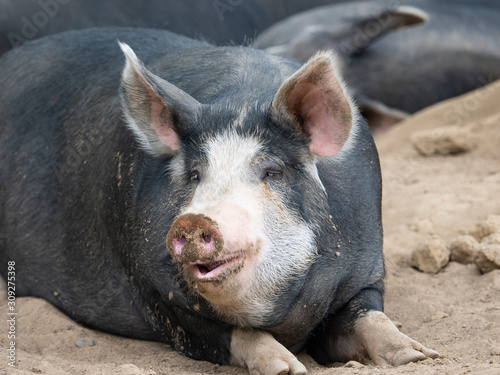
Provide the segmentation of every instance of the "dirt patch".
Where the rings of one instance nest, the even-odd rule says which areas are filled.
[[[441,353],[441,358],[393,368],[378,368],[353,364],[348,367],[326,367],[318,365],[306,353],[298,356],[312,375],[335,374],[465,374],[496,375],[500,373],[500,269],[482,274],[474,263],[462,264],[452,261],[436,274],[420,272],[410,266],[411,253],[419,243],[434,235],[440,236],[448,246],[458,237],[493,215],[500,215],[500,83],[495,83],[479,91],[435,106],[412,117],[377,140],[381,158],[384,182],[383,213],[387,270],[386,313],[404,333]],[[139,375],[246,374],[244,369],[190,360],[176,353],[165,344],[128,339],[88,329],[78,325],[44,301],[33,298],[17,298],[17,370],[8,369],[5,354],[0,361],[0,374],[82,374],[86,375],[111,374]],[[447,126],[464,128],[474,136],[474,146],[459,153],[423,153],[415,147],[415,134],[425,135],[425,141],[440,145]],[[2,348],[8,347],[7,336],[2,334],[0,340]],[[6,301],[0,303],[0,312],[6,317]],[[433,129],[438,129],[433,140]]]

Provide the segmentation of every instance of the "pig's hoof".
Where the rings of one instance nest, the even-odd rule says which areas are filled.
[[[437,352],[422,345],[399,331],[386,315],[381,312],[372,311],[360,318],[356,324],[356,334],[362,339],[365,348],[373,362],[377,365],[388,365],[397,366],[430,358],[435,358],[439,356]]]
[[[393,357],[391,365],[396,366],[403,365],[408,363],[423,360],[427,358],[436,358],[440,355],[435,351],[421,346],[417,341],[412,342],[413,348],[406,348],[402,349],[389,356]]]
[[[307,370],[305,369],[304,365],[297,360],[291,360],[288,364],[281,360],[273,360],[266,368],[264,374],[267,375],[289,375],[287,374],[296,375],[303,375],[307,374]]]
[[[288,364],[280,360],[276,359],[271,362],[265,369],[265,375],[287,375],[289,370]]]
[[[302,363],[297,360],[292,360],[289,364],[290,372],[291,374],[298,375],[306,375],[307,373],[307,371],[305,367]]]
[[[389,364],[396,366],[404,365],[411,362],[415,362],[420,361],[427,358],[435,358],[439,357],[438,352],[427,348],[422,345],[421,344],[402,333],[399,333],[403,336],[403,340],[406,339],[406,347],[397,349],[394,353],[389,352],[387,357],[392,358]]]
[[[245,366],[249,369],[250,375],[306,375],[307,371],[304,365],[297,360],[295,356],[276,340],[270,333],[238,329],[234,329],[233,332],[231,346],[231,362],[241,366]]]

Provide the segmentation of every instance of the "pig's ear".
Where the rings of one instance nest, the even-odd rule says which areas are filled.
[[[334,55],[330,52],[320,52],[314,56],[300,69],[282,84],[273,101],[270,114],[280,123],[290,124],[295,130],[304,134],[310,139],[309,149],[312,154],[329,157],[337,155],[349,136],[356,111],[355,106],[346,91],[343,83],[337,73]]]
[[[181,148],[180,136],[183,132],[185,124],[195,120],[202,105],[185,92],[147,70],[143,64],[137,57],[134,52],[127,44],[119,43],[126,58],[126,64],[122,74],[121,88],[122,92],[122,100],[128,126],[132,129],[141,145],[144,149],[154,156],[171,155],[177,152]]]

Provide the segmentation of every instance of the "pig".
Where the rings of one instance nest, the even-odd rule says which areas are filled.
[[[114,28],[71,31],[32,41],[5,54],[0,60],[0,189],[1,260],[15,262],[18,295],[44,298],[75,320],[97,329],[138,339],[163,341],[190,358],[247,367],[251,374],[306,374],[306,368],[294,355],[305,349],[320,363],[355,360],[369,363],[397,365],[439,355],[400,332],[383,312],[384,274],[381,213],[381,179],[378,155],[370,133],[338,73],[336,58],[329,52],[318,53],[303,65],[295,60],[244,47],[218,47],[161,30]]]
[[[392,1],[375,0],[325,6],[307,11],[282,21],[260,34],[253,47],[307,61],[318,49],[335,48],[343,59],[342,73],[370,124],[377,123],[376,127],[386,128],[416,112],[443,100],[460,95],[500,79],[500,43],[496,36],[500,31],[500,7],[497,1],[481,0],[472,2],[464,0],[410,0]]]
[[[104,2],[96,0],[5,0],[0,3],[0,54],[29,40],[64,31],[94,27],[124,26],[157,28],[166,29],[192,37],[201,38],[220,44],[234,43],[238,44],[246,43],[275,22],[292,14],[317,6],[338,2],[342,0],[275,0],[271,2],[264,0],[159,0],[139,1],[108,0]]]

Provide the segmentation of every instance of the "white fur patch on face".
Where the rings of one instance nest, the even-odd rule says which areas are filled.
[[[243,137],[231,132],[212,139],[208,140],[204,147],[206,151],[208,159],[208,168],[201,180],[206,180],[210,186],[211,193],[218,197],[222,194],[228,191],[234,192],[243,182],[248,182],[252,168],[252,162],[262,149],[262,145],[256,138]]]
[[[257,138],[239,135],[234,132],[229,132],[205,142],[204,149],[207,156],[207,163],[200,172],[200,179],[194,195],[189,204],[181,214],[202,214],[215,221],[224,239],[224,253],[243,252],[245,257],[244,267],[220,284],[206,287],[204,296],[223,319],[232,324],[255,327],[262,326],[277,307],[275,303],[278,295],[287,290],[290,282],[297,278],[302,277],[315,259],[317,254],[313,231],[298,214],[293,212],[287,205],[286,189],[274,190],[261,180],[258,160],[262,160],[263,147]]]

